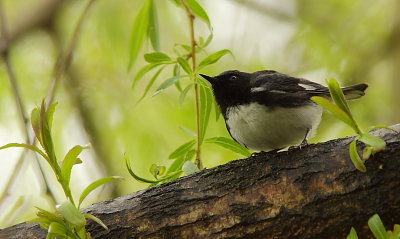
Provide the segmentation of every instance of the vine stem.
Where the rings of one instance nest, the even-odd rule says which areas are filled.
[[[193,75],[191,76],[194,82],[195,102],[196,123],[196,127],[197,137],[195,165],[200,169],[202,169],[201,156],[201,152],[200,129],[200,108],[199,101],[200,103],[199,94],[198,83],[197,83],[195,75],[196,65],[196,54],[195,50],[196,45],[194,29],[194,21],[195,17],[194,15],[184,0],[181,0],[181,4],[185,7],[184,8],[189,20],[190,35],[191,49],[192,69]]]

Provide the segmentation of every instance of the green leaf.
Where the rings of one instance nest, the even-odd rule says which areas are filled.
[[[159,178],[157,177],[162,175],[166,172],[166,168],[165,166],[161,166],[156,164],[152,164],[149,171],[150,171],[151,174],[157,179]]]
[[[90,148],[87,146],[83,147],[85,146],[76,145],[71,149],[69,151],[64,158],[63,162],[62,160],[61,171],[62,179],[66,185],[69,185],[71,172],[72,170],[73,165],[76,163],[77,159],[77,158],[84,148],[85,149]]]
[[[48,211],[38,207],[36,207],[39,211],[35,214],[40,218],[41,218],[50,222],[53,221],[61,223],[63,223],[63,218],[54,213]]]
[[[149,22],[148,29],[147,33],[150,40],[152,46],[154,50],[158,51],[160,50],[159,31],[158,17],[156,5],[155,6],[154,0],[150,0],[149,13]]]
[[[358,236],[354,228],[352,227],[350,231],[350,232],[346,238],[347,239],[358,239]]]
[[[358,138],[358,140],[366,144],[366,145],[370,145],[373,149],[373,153],[379,152],[379,151],[383,150],[386,146],[386,144],[384,140],[376,136],[366,133],[362,133]]]
[[[212,64],[216,62],[223,56],[227,54],[229,54],[233,55],[231,51],[227,49],[224,49],[213,53],[209,55],[204,59],[200,62],[198,67],[197,70],[199,70],[203,68],[208,65]]]
[[[33,129],[35,133],[35,135],[40,144],[43,145],[41,134],[40,121],[40,112],[39,108],[34,108],[31,113],[31,124]]]
[[[48,119],[53,117],[48,117],[48,114],[47,114],[45,101],[43,99],[40,111],[40,122],[41,134],[43,142],[43,147],[47,155],[50,160],[49,163],[55,171],[58,167],[57,159],[55,154],[54,147],[51,134],[51,129],[48,122]]]
[[[20,147],[28,149],[38,153],[49,163],[51,163],[50,160],[46,154],[40,149],[37,146],[28,144],[20,143],[10,143],[6,145],[0,147],[0,150],[3,149],[15,147]]]
[[[139,100],[137,101],[139,102],[144,99],[150,89],[154,83],[155,81],[158,77],[165,67],[164,65],[163,67],[162,67],[156,72],[148,83],[143,94]]]
[[[183,76],[177,76],[170,78],[169,78],[166,80],[158,87],[156,91],[153,95],[153,96],[158,94],[160,93],[169,87],[173,85],[178,81],[183,78],[187,77],[189,76],[185,75]]]
[[[327,99],[322,97],[316,96],[312,97],[311,96],[311,100],[318,104],[330,112],[336,117],[340,120],[345,123],[351,127],[356,131],[357,131],[357,127],[349,116],[340,108],[336,105],[332,103]]]
[[[363,149],[362,158],[364,160],[365,160],[369,159],[372,153],[373,148],[371,146],[367,146]]]
[[[56,105],[57,107],[57,102],[51,104],[50,105],[47,110],[46,113],[46,118],[50,129],[52,128],[53,116],[55,111]]]
[[[392,234],[390,238],[391,239],[399,239],[400,237],[400,226],[399,224],[395,224],[393,230]]]
[[[94,221],[104,228],[105,230],[109,231],[109,228],[101,221],[102,220],[98,218],[91,214],[87,213],[86,214],[85,212],[84,217],[90,219]]]
[[[357,169],[362,172],[366,172],[366,168],[363,161],[362,160],[359,155],[357,151],[356,144],[356,139],[350,143],[349,149],[350,157],[353,163],[356,168]]]
[[[192,174],[199,171],[198,167],[191,161],[187,161],[183,164],[182,168],[183,172],[188,175]]]
[[[86,223],[85,217],[83,215],[70,201],[66,201],[60,205],[57,205],[56,207],[57,209],[68,222],[76,226],[84,226]]]
[[[149,53],[144,55],[144,59],[149,63],[161,63],[170,62],[171,60],[171,59],[167,54],[160,52],[152,52],[154,53]]]
[[[386,230],[378,214],[374,214],[368,221],[368,225],[373,234],[376,239],[386,239],[388,238]]]
[[[82,192],[80,196],[79,201],[78,207],[80,207],[80,206],[83,201],[87,196],[87,195],[100,186],[101,186],[104,184],[115,180],[119,180],[123,179],[123,177],[117,176],[109,176],[111,177],[107,177],[101,178],[93,182],[85,188]]]
[[[161,63],[154,63],[145,66],[140,69],[133,79],[132,86],[132,88],[134,88],[139,80],[147,73],[156,67],[161,65]]]
[[[158,183],[162,181],[163,180],[150,180],[140,177],[133,172],[131,167],[130,162],[127,156],[125,155],[124,157],[126,165],[126,167],[131,176],[136,180],[140,182],[147,183]]]
[[[373,130],[380,129],[386,129],[391,130],[397,133],[398,133],[397,131],[385,125],[374,125],[376,126],[372,126],[367,128],[367,132],[369,132]]]
[[[183,144],[180,146],[170,154],[168,158],[171,159],[179,158],[180,157],[187,153],[188,151],[192,149],[196,142],[195,140],[192,140],[188,142],[184,144]]]
[[[67,230],[63,224],[56,222],[51,222],[48,229],[48,233],[46,239],[49,238],[56,238],[56,237],[61,239],[66,238],[68,238],[67,234]]]
[[[200,126],[199,138],[200,144],[201,144],[204,138],[207,128],[209,120],[211,109],[213,104],[213,97],[211,91],[209,87],[203,84],[198,85],[199,89],[200,109],[200,116],[199,120]]]
[[[190,75],[192,74],[192,69],[191,69],[189,64],[188,61],[181,57],[178,57],[177,60],[178,63],[187,74]]]
[[[129,53],[130,53],[129,57],[128,70],[130,70],[135,62],[140,50],[142,46],[148,29],[149,21],[149,13],[151,5],[151,1],[147,0],[139,11],[136,17],[132,26],[131,36],[130,43],[130,49]]]
[[[181,93],[179,99],[179,104],[181,107],[183,103],[187,95],[187,94],[194,84],[192,83],[188,85],[187,85],[183,91]]]
[[[346,100],[345,99],[343,92],[340,87],[338,82],[333,78],[331,78],[331,79],[327,81],[331,96],[336,105],[343,111],[347,114],[350,119],[351,119],[352,123],[351,125],[357,134],[361,134],[361,131],[354,119],[351,112]]]
[[[184,0],[187,4],[190,9],[194,15],[198,17],[206,23],[211,31],[211,28],[212,30],[211,23],[207,14],[207,13],[202,7],[196,0]]]
[[[250,151],[242,146],[232,139],[224,137],[215,137],[204,140],[206,143],[210,143],[215,144],[222,147],[232,151],[240,154],[246,157],[250,157],[251,155]]]

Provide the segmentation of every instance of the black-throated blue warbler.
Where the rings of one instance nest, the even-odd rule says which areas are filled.
[[[304,79],[290,76],[271,70],[258,71],[253,73],[242,72],[235,70],[230,70],[213,77],[201,74],[202,77],[211,83],[214,95],[217,103],[223,116],[228,130],[233,139],[243,146],[258,151],[266,151],[277,150],[296,145],[307,143],[307,139],[313,135],[320,121],[322,113],[322,108],[310,99],[313,96],[318,96],[330,98],[329,89],[323,85]],[[368,85],[363,83],[342,88],[346,99],[356,99],[362,96]]]

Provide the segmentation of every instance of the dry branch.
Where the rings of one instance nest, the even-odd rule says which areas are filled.
[[[84,210],[102,219],[110,229],[109,233],[93,222],[89,222],[87,228],[94,238],[274,238],[345,238],[351,227],[355,227],[361,238],[368,238],[372,236],[366,226],[368,218],[378,212],[387,227],[391,228],[394,223],[400,223],[400,134],[389,130],[379,130],[375,132],[387,141],[387,148],[366,162],[367,173],[361,173],[354,168],[348,156],[348,145],[352,138],[344,138],[277,153],[264,153],[245,159],[233,161],[227,164],[200,172],[162,185],[110,200],[94,204]],[[45,232],[35,224],[22,223],[0,231],[0,238],[45,238]],[[400,124],[395,126],[399,130]]]

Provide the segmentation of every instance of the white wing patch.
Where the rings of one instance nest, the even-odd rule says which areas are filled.
[[[314,90],[318,88],[315,87],[310,85],[304,84],[297,84],[307,90]]]
[[[255,88],[251,88],[251,92],[259,92],[266,91],[266,88],[264,87],[253,87]]]

